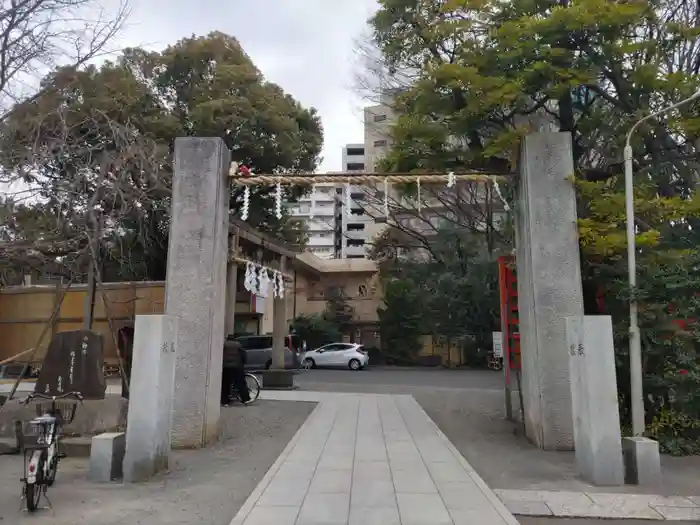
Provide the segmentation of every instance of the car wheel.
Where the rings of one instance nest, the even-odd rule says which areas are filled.
[[[359,360],[355,359],[351,359],[348,364],[348,365],[350,369],[355,371],[360,369],[361,368],[361,364]]]
[[[314,360],[311,358],[305,358],[303,362],[304,368],[308,369],[312,368],[316,368],[316,364]]]

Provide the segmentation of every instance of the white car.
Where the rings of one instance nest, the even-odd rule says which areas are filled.
[[[339,367],[348,368],[352,370],[360,370],[369,364],[369,354],[363,349],[363,345],[347,343],[332,343],[321,347],[317,349],[305,352],[302,362],[304,366],[309,368],[324,367]]]

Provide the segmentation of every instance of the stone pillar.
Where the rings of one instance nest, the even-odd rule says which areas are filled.
[[[135,328],[133,352],[133,367],[127,424],[126,447],[123,468],[124,482],[134,482],[147,481],[160,471],[168,468],[171,445],[171,431],[176,357],[177,353],[176,342],[178,331],[178,318],[166,315],[137,315],[135,319]]]
[[[262,377],[263,388],[268,388],[285,389],[294,387],[294,371],[285,368],[285,358],[287,353],[285,349],[285,338],[288,333],[287,314],[287,294],[292,293],[285,286],[285,298],[274,298],[272,303],[273,315],[273,340],[272,363],[271,369],[263,372]],[[280,266],[280,271],[286,274],[286,257],[282,256]]]
[[[522,371],[522,388],[526,436],[541,449],[568,450],[573,449],[573,429],[569,369],[565,324],[565,317],[583,315],[582,289],[578,241],[575,190],[570,178],[574,172],[570,134],[562,132],[544,132],[528,135],[523,142],[521,152],[516,219],[516,255],[518,286]]]
[[[273,298],[273,345],[272,368],[278,370],[283,370],[285,367],[285,337],[288,332],[286,305],[286,295],[287,289],[283,298]],[[286,258],[282,255],[280,266],[280,271],[286,274]]]
[[[220,410],[220,396],[224,332],[229,196],[227,177],[230,159],[230,154],[221,138],[178,138],[175,142],[171,221],[167,269],[165,314],[178,318],[177,349],[172,438],[173,448],[200,448],[217,439]]]
[[[569,355],[575,450],[577,469],[585,480],[596,485],[620,486],[624,484],[624,477],[621,435],[616,377],[612,322],[610,316],[578,316],[566,318],[566,327]]]

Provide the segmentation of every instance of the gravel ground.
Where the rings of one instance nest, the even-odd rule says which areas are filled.
[[[20,479],[22,471],[21,457],[0,455],[0,522],[15,525],[162,525],[227,525],[314,408],[314,403],[261,401],[247,407],[239,405],[222,410],[222,438],[219,443],[206,449],[193,451],[174,451],[172,469],[148,484],[126,485],[118,483],[99,485],[87,482],[87,460],[66,458],[60,465],[57,483],[48,493],[53,505],[53,510],[43,510],[32,516],[19,512]]]
[[[516,426],[505,419],[503,376],[499,373],[481,370],[399,369],[378,367],[356,372],[341,370],[312,370],[299,375],[298,382],[302,388],[311,390],[411,394],[492,489],[551,490],[602,492],[650,493],[672,495],[700,495],[700,457],[676,458],[662,455],[663,484],[657,488],[642,488],[634,486],[612,487],[594,487],[582,481],[576,474],[574,452],[543,451],[533,447],[525,437],[516,432]]]

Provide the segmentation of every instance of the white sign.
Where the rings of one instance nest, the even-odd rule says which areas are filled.
[[[503,351],[502,332],[492,332],[493,346],[493,353],[494,357],[503,358]]]

